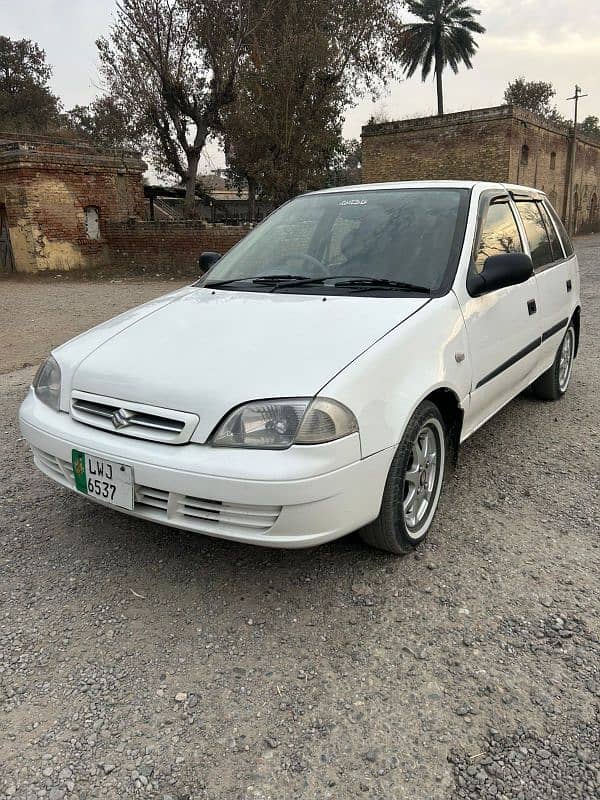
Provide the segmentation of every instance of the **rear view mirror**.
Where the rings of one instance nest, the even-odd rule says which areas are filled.
[[[204,276],[212,266],[220,260],[221,256],[218,252],[206,251],[199,256],[198,264],[201,277]]]
[[[484,263],[481,273],[471,276],[468,287],[471,294],[477,296],[496,290],[525,282],[533,276],[533,264],[531,258],[523,253],[504,253],[488,257]]]

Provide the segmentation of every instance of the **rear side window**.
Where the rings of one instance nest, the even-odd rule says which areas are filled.
[[[561,238],[565,254],[567,258],[571,257],[574,253],[574,249],[572,243],[562,222],[562,221],[557,213],[551,203],[547,202],[544,205],[554,222]]]
[[[474,261],[474,268],[476,273],[480,273],[487,258],[491,256],[507,253],[523,252],[523,248],[517,225],[511,207],[507,201],[495,201],[489,206],[482,225]]]
[[[561,243],[555,228],[549,216],[548,212],[541,202],[538,207],[549,235],[553,256],[553,260],[556,261],[563,259],[564,255]]]
[[[530,248],[534,269],[540,269],[554,261],[554,257],[550,240],[549,235],[539,209],[537,201],[519,201],[517,206],[524,225]]]

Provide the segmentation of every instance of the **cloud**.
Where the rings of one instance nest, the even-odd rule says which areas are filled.
[[[481,20],[488,31],[488,35],[506,39],[519,38],[528,31],[533,32],[549,44],[572,34],[577,35],[581,34],[583,20],[587,31],[600,28],[600,4],[595,0],[544,0],[491,0],[473,0],[473,4],[481,8],[482,12]]]
[[[560,31],[555,32],[554,36],[549,40],[538,32],[533,31],[523,36],[512,38],[513,37],[486,36],[482,47],[487,51],[495,51],[505,53],[525,53],[530,56],[534,55],[543,58],[552,55],[567,56],[573,58],[578,58],[588,56],[594,56],[600,58],[600,36],[585,37],[578,34],[561,35]]]

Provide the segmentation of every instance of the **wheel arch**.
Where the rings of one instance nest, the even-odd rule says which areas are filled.
[[[575,352],[574,357],[577,357],[578,352],[579,348],[580,336],[581,309],[582,307],[578,306],[573,313],[572,320],[575,330],[575,335],[576,339],[575,346]]]
[[[426,396],[422,401],[430,401],[438,408],[446,426],[448,433],[451,459],[456,463],[461,437],[464,416],[464,412],[457,395],[452,389],[445,387],[439,387]]]

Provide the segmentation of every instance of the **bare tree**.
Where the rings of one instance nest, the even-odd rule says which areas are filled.
[[[240,91],[236,103],[226,111],[225,148],[232,174],[248,181],[251,199],[256,186],[270,199],[281,203],[304,189],[321,185],[328,180],[328,171],[340,154],[343,111],[364,91],[375,90],[395,69],[393,54],[396,50],[400,27],[398,12],[400,4],[393,0],[287,0],[280,0],[253,36],[252,57],[244,64],[240,77]]]
[[[221,113],[235,98],[238,72],[246,56],[248,42],[255,31],[265,4],[255,0],[120,0],[109,36],[97,41],[104,76],[111,94],[127,107],[139,125],[143,126],[154,153],[165,167],[179,176],[186,189],[184,208],[185,215],[192,217],[199,161],[209,135],[221,130]]]

